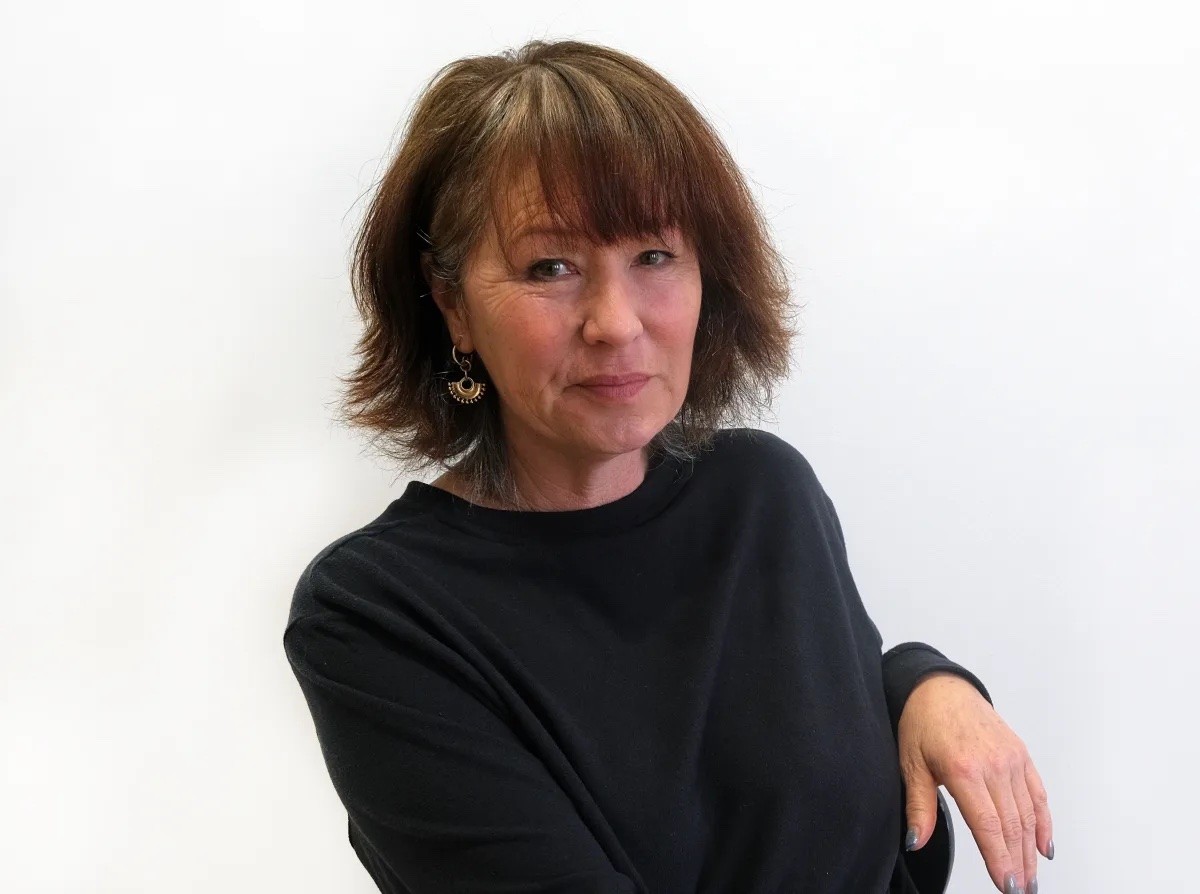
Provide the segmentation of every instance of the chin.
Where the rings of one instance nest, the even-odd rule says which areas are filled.
[[[661,423],[640,418],[631,418],[627,420],[597,420],[589,427],[587,441],[589,447],[595,451],[615,455],[628,453],[645,448],[657,434],[671,419],[667,419]]]

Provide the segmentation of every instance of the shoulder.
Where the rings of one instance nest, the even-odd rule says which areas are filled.
[[[395,532],[415,520],[406,516],[396,516],[388,510],[372,521],[329,541],[311,556],[300,573],[293,589],[286,626],[291,627],[299,620],[333,613],[360,612],[371,593],[378,591],[383,583],[394,586],[395,580],[383,581],[383,577],[394,578],[404,564],[393,545]]]
[[[743,502],[770,516],[778,524],[793,531],[798,524],[806,527],[827,543],[844,545],[844,538],[835,506],[806,456],[797,448],[780,436],[763,430],[748,428],[722,429],[714,440],[714,457],[723,456],[719,464],[727,487],[736,491]]]
[[[748,427],[732,427],[720,429],[713,435],[713,448],[724,451],[755,454],[764,457],[772,457],[786,461],[804,461],[803,455],[797,448],[780,436],[767,430]]]
[[[282,634],[282,647],[297,677],[349,685],[364,692],[374,691],[386,674],[393,673],[400,651],[413,652],[437,648],[437,637],[425,632],[429,622],[423,619],[422,592],[427,592],[431,583],[415,572],[391,536],[408,521],[374,522],[340,536],[325,545],[306,563],[293,588]]]
[[[753,517],[765,525],[799,523],[799,519],[826,515],[828,499],[810,463],[802,451],[779,435],[760,429],[739,427],[718,430],[696,462],[692,476],[693,500],[704,502],[716,515],[741,518],[744,525]]]
[[[712,439],[712,462],[729,474],[737,474],[748,483],[757,481],[808,489],[821,488],[814,471],[806,456],[796,447],[782,437],[769,431],[747,427],[734,427],[719,430]]]

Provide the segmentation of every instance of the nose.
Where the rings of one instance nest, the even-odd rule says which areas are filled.
[[[635,339],[641,334],[643,327],[640,319],[638,295],[633,284],[628,282],[621,275],[613,274],[604,277],[592,285],[585,299],[583,338],[589,344],[602,342],[614,345],[623,345]]]

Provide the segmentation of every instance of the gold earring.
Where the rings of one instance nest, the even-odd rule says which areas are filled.
[[[462,359],[458,359],[456,346],[452,346],[452,360],[462,369],[463,377],[458,381],[451,381],[448,385],[448,389],[452,397],[461,403],[466,404],[474,403],[480,399],[485,387],[484,383],[475,381],[469,377],[468,373],[471,366],[470,362],[465,355]]]

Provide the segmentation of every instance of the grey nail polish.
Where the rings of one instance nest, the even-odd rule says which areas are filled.
[[[1037,894],[1038,890],[1038,882],[1035,876],[1034,878],[1029,881],[1026,889],[1028,894]]]
[[[1024,894],[1017,886],[1015,873],[1009,873],[1005,879],[1005,894]]]
[[[1053,839],[1051,839],[1048,844],[1047,853],[1047,858],[1053,861],[1055,854],[1055,848]]]
[[[905,846],[907,851],[912,851],[914,848],[918,839],[918,831],[914,828],[909,828],[907,833]]]

